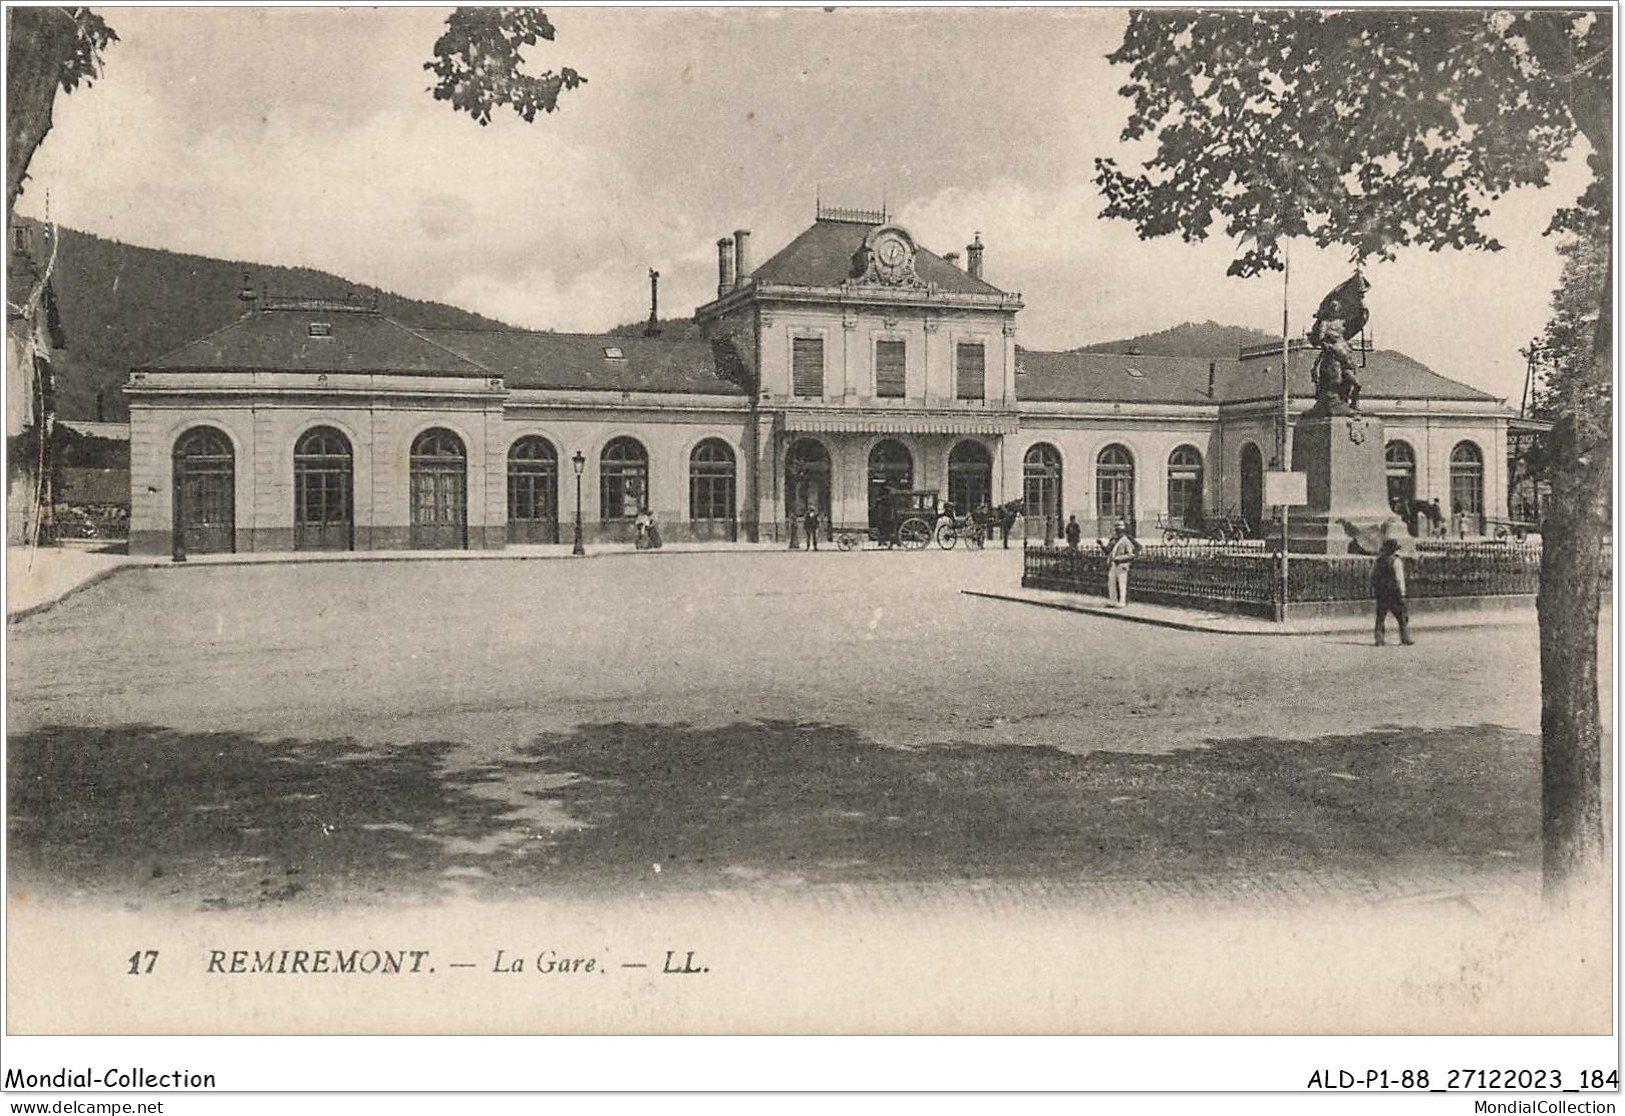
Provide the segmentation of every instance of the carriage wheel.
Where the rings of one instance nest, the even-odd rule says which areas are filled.
[[[859,545],[859,538],[855,534],[849,533],[843,533],[838,536],[837,542],[838,549],[844,552],[848,552],[857,549]]]
[[[928,545],[931,539],[931,527],[921,518],[911,518],[904,521],[899,527],[897,533],[898,542],[904,549],[917,550],[922,549]]]
[[[954,526],[950,521],[945,520],[936,527],[935,538],[937,543],[943,550],[952,550],[957,540],[957,532]]]

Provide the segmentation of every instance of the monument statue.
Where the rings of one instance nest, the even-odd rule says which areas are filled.
[[[1362,298],[1371,284],[1357,273],[1325,296],[1315,314],[1315,321],[1308,335],[1309,342],[1321,351],[1313,368],[1318,401],[1329,404],[1332,398],[1340,399],[1351,410],[1358,409],[1360,386],[1355,373],[1356,361],[1349,340],[1363,329],[1369,317]]]

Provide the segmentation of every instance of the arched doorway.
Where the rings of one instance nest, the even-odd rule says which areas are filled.
[[[910,451],[898,441],[888,439],[877,443],[870,451],[868,464],[869,526],[881,526],[879,507],[881,497],[887,492],[906,491],[913,489],[913,461]]]
[[[1097,457],[1096,474],[1096,495],[1097,529],[1102,535],[1110,530],[1115,521],[1124,521],[1131,534],[1135,533],[1135,508],[1134,501],[1135,471],[1133,459],[1126,447],[1114,444],[1103,449]]]
[[[1399,514],[1406,515],[1416,496],[1416,463],[1414,450],[1406,441],[1395,440],[1388,443],[1385,450],[1385,465],[1388,505]]]
[[[1453,448],[1450,458],[1450,484],[1452,521],[1458,533],[1482,533],[1484,508],[1484,466],[1482,452],[1474,442],[1462,441]]]
[[[1200,452],[1193,446],[1186,445],[1176,448],[1170,456],[1168,463],[1167,502],[1167,518],[1175,526],[1193,530],[1200,530],[1204,523],[1203,496],[1203,464]]]
[[[607,444],[602,452],[600,462],[600,520],[605,523],[631,523],[649,503],[649,468],[647,451],[636,439],[621,436]]]
[[[992,453],[980,441],[964,440],[954,446],[948,457],[948,498],[959,515],[968,514],[983,506],[991,507],[992,495]]]
[[[1028,535],[1042,534],[1046,538],[1052,537],[1060,528],[1062,512],[1062,460],[1059,451],[1049,443],[1037,443],[1026,451],[1023,461],[1023,511]]]
[[[515,441],[509,450],[507,465],[508,493],[508,542],[518,544],[559,543],[558,507],[558,465],[556,448],[541,436],[526,436]]]
[[[733,540],[737,539],[735,490],[736,468],[734,453],[726,442],[713,438],[699,443],[690,454],[690,510],[691,528],[697,537]]]
[[[466,453],[462,441],[451,431],[436,428],[425,431],[412,443],[410,459],[410,544],[413,549],[461,549],[466,547]]]
[[[173,450],[175,543],[189,553],[228,553],[235,551],[235,482],[234,453],[230,441],[220,430],[200,426],[185,433],[177,441]]]
[[[831,460],[827,450],[821,442],[812,438],[801,438],[791,444],[787,457],[784,500],[786,521],[798,521],[809,507],[817,509],[822,523],[828,526],[831,522]]]
[[[1263,514],[1263,492],[1264,464],[1261,451],[1256,444],[1249,442],[1243,448],[1240,461],[1240,477],[1241,515],[1247,526],[1249,535],[1256,537],[1262,536]]]
[[[353,548],[353,454],[350,442],[341,432],[330,427],[316,427],[305,432],[296,442],[294,457],[295,503],[294,550],[349,550]]]

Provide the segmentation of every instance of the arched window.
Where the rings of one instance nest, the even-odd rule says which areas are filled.
[[[466,546],[466,522],[467,456],[461,439],[449,430],[429,429],[420,434],[412,445],[410,458],[411,544],[414,549],[459,549]]]
[[[1387,495],[1390,508],[1398,514],[1407,515],[1410,504],[1416,499],[1416,462],[1414,450],[1407,442],[1400,440],[1389,441],[1385,449],[1385,464]]]
[[[1466,525],[1466,529],[1477,531],[1482,527],[1475,520],[1484,513],[1484,468],[1482,452],[1474,442],[1462,441],[1453,448],[1450,458],[1450,475],[1451,509],[1453,515],[1473,517]]]
[[[295,517],[294,544],[296,550],[313,549],[349,550],[353,543],[353,455],[349,440],[339,431],[330,427],[315,427],[305,432],[296,442],[294,459]]]
[[[1203,500],[1203,466],[1201,454],[1195,447],[1186,445],[1177,448],[1170,456],[1168,463],[1167,516],[1175,525],[1193,529],[1202,527],[1204,517]]]
[[[886,492],[907,491],[913,489],[913,463],[912,456],[907,447],[896,441],[887,439],[877,443],[869,453],[869,494],[870,526],[881,526],[879,507],[881,498]]]
[[[734,453],[726,443],[719,439],[707,439],[696,446],[690,455],[690,517],[695,521],[732,521],[735,517],[735,485],[736,469]]]
[[[220,430],[200,426],[187,432],[177,440],[173,452],[176,545],[191,553],[233,552],[235,548],[235,483],[234,452],[230,441]]]
[[[547,439],[533,435],[520,438],[510,447],[507,464],[508,496],[508,542],[513,543],[557,543],[559,539],[558,516],[558,461],[556,449]]]
[[[992,491],[992,454],[980,441],[966,439],[956,444],[950,452],[948,460],[948,498],[958,514],[965,515],[982,506],[991,507]]]
[[[600,465],[601,519],[605,521],[632,520],[647,505],[649,474],[647,452],[639,442],[629,437],[621,437],[610,442],[602,452]]]
[[[1134,465],[1132,457],[1124,447],[1114,444],[1103,449],[1097,459],[1096,471],[1097,487],[1097,517],[1102,529],[1118,520],[1124,520],[1132,531],[1134,516]]]
[[[1023,479],[1024,517],[1041,525],[1046,518],[1051,520],[1051,530],[1058,530],[1062,509],[1062,460],[1059,451],[1049,443],[1036,443],[1025,452],[1023,463]]]

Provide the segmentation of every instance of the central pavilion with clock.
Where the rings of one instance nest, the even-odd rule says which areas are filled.
[[[132,552],[239,550],[501,548],[567,542],[579,484],[587,540],[628,541],[637,513],[648,508],[668,539],[782,539],[806,508],[817,508],[826,531],[870,526],[881,491],[929,488],[962,510],[1017,501],[1040,534],[1075,514],[1088,535],[1108,534],[1117,518],[1144,532],[1230,510],[1258,529],[1269,511],[1262,503],[1265,463],[1273,458],[1281,397],[1279,344],[1221,359],[1026,350],[1016,344],[1022,298],[987,281],[980,234],[959,254],[935,255],[885,213],[819,207],[814,224],[759,266],[752,266],[748,230],[719,239],[717,296],[694,312],[700,337],[673,338],[411,328],[359,303],[261,295],[237,322],[130,372]],[[1438,501],[1474,530],[1505,513],[1506,404],[1394,352],[1374,351],[1362,372],[1362,407],[1383,419],[1389,497]],[[1299,413],[1313,404],[1309,351],[1291,359],[1290,406]]]

